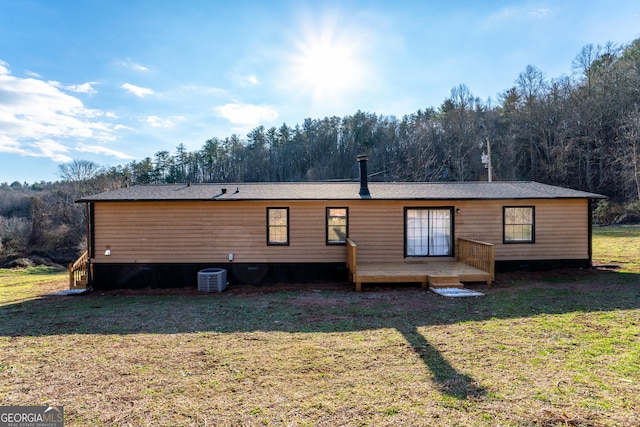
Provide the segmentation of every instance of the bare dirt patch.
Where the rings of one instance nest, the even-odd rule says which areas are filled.
[[[224,297],[238,295],[265,295],[281,293],[298,293],[295,299],[302,305],[325,305],[346,304],[356,300],[361,304],[374,303],[376,299],[384,298],[387,302],[402,300],[404,304],[408,304],[427,309],[434,304],[440,304],[442,300],[406,298],[407,296],[422,292],[428,292],[415,283],[367,284],[360,293],[355,292],[354,284],[343,282],[324,282],[322,283],[285,283],[258,285],[240,284],[232,284],[221,293],[214,292],[210,293],[198,291],[196,287],[128,289],[105,291],[95,291],[93,295],[112,295],[133,296],[170,295]],[[606,275],[616,271],[615,267],[600,267],[591,269],[561,269],[535,272],[521,271],[498,273],[492,285],[488,286],[484,282],[466,283],[465,287],[482,292],[487,295],[498,293],[518,291],[539,288],[552,288],[558,290],[586,290],[601,291],[612,285],[606,280],[602,280]],[[326,298],[334,292],[337,299]]]

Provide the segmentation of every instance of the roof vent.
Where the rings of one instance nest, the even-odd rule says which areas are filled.
[[[226,194],[227,190],[226,188],[222,188],[221,190],[221,194]]]

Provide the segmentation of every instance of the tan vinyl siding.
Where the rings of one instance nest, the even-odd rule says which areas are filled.
[[[453,207],[454,235],[494,243],[496,260],[588,259],[588,201],[584,199],[567,199],[543,200],[406,201],[385,200],[313,201],[241,201],[219,202],[188,201],[146,202],[95,202],[95,262],[111,263],[196,262],[227,263],[229,253],[234,253],[234,262],[343,262],[346,258],[345,245],[326,245],[326,207],[348,207],[349,237],[358,244],[358,257],[361,262],[398,262],[404,260],[404,207]],[[502,206],[535,206],[535,243],[502,244]],[[268,246],[266,239],[266,207],[289,207],[289,246]],[[112,256],[103,255],[108,245]]]
[[[231,202],[225,203],[196,202],[114,202],[108,203],[95,203],[95,261],[100,262],[139,262],[227,262],[229,253],[233,253],[235,262],[339,262],[345,260],[346,250],[344,246],[326,246],[325,209],[316,203]],[[289,211],[290,242],[288,246],[267,246],[266,207],[288,207]],[[104,256],[107,245],[111,250],[111,256]]]
[[[437,201],[433,202],[403,201],[377,202],[375,212],[364,202],[355,202],[357,207],[350,207],[350,236],[358,245],[358,255],[360,259],[372,262],[395,262],[404,260],[404,207],[453,207],[454,232],[456,237],[463,237],[483,241],[494,244],[496,260],[540,260],[563,259],[588,259],[588,201],[580,199],[561,199],[563,200],[483,201]],[[503,244],[503,206],[535,206],[535,243]]]
[[[475,202],[459,202],[456,206],[461,212],[455,215],[456,219],[456,236],[486,241],[495,244],[495,260],[541,260],[564,259],[588,259],[588,201],[583,199],[561,199],[559,200],[506,200]],[[503,244],[503,227],[502,218],[504,206],[535,206],[535,243],[515,243]]]

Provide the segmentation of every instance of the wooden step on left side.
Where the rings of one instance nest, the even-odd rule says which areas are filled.
[[[81,275],[79,279],[75,280],[75,283],[69,288],[72,290],[86,289],[88,282],[86,276],[87,275]]]

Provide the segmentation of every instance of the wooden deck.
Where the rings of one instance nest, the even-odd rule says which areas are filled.
[[[463,287],[462,282],[486,282],[489,286],[494,278],[494,268],[493,245],[466,239],[458,239],[460,245],[472,245],[462,251],[463,255],[455,259],[395,263],[381,262],[364,262],[357,259],[357,244],[350,239],[347,239],[347,264],[349,271],[349,279],[356,284],[356,291],[361,291],[362,283],[392,283],[415,282],[421,283],[422,287]]]
[[[356,290],[360,292],[362,283],[395,283],[414,282],[421,283],[422,287],[433,286],[457,287],[460,282],[485,282],[491,284],[491,274],[464,263],[455,261],[432,261],[423,263],[358,263],[356,273],[352,280],[356,285]]]

